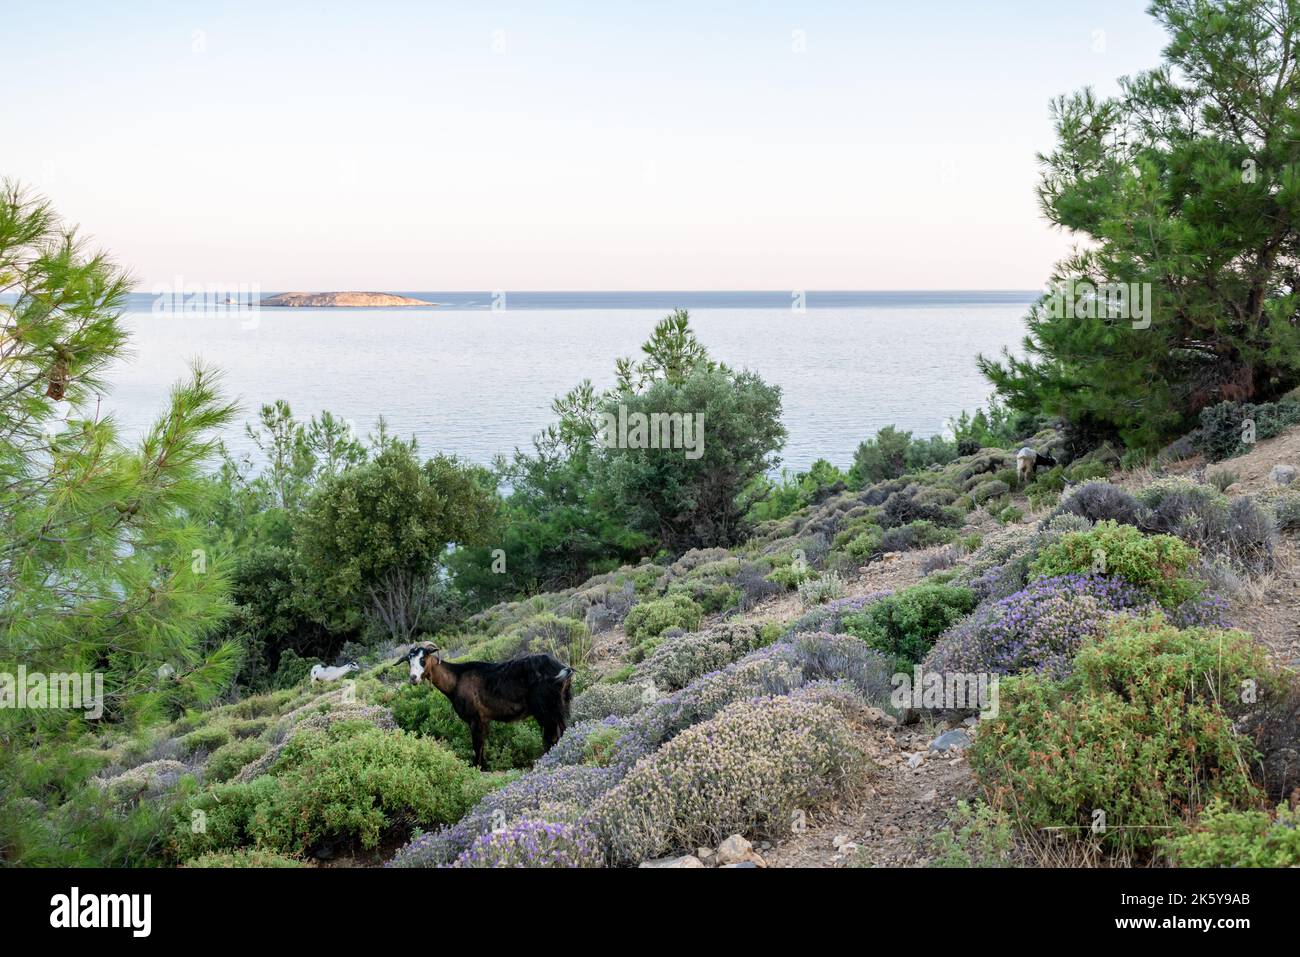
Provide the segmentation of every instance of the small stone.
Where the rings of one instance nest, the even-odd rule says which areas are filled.
[[[684,855],[677,857],[643,861],[639,864],[639,868],[702,868],[706,866],[698,858],[692,855]]]
[[[745,860],[737,862],[721,865],[721,869],[758,868],[759,865],[755,862],[751,860]]]
[[[959,751],[971,745],[971,737],[963,730],[952,730],[941,734],[928,744],[929,750],[942,753],[952,750]]]
[[[937,798],[937,789],[931,789],[923,794],[920,798],[921,803],[933,803]]]
[[[753,845],[740,835],[736,834],[725,839],[718,848],[718,859],[720,864],[725,866],[743,861],[750,857],[753,852]]]
[[[962,722],[962,725],[967,728],[974,728],[978,723],[978,718],[974,716],[966,717]]]
[[[925,758],[924,754],[920,752],[917,752],[908,757],[907,764],[910,769],[918,769],[924,762]]]
[[[838,850],[841,855],[848,857],[855,855],[859,849],[859,845],[854,842],[848,842],[839,846]]]
[[[838,849],[844,844],[849,843],[849,839],[848,835],[836,835],[832,841],[832,846]]]
[[[706,865],[710,865],[717,854],[713,849],[704,847],[699,847],[696,851],[695,855],[700,861]]]
[[[1270,480],[1274,483],[1279,485],[1288,486],[1295,482],[1297,475],[1297,471],[1295,467],[1284,464],[1276,464],[1270,472]]]

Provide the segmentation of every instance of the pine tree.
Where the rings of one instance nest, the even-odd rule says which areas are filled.
[[[102,253],[88,253],[73,231],[63,227],[48,203],[7,182],[0,191],[0,335],[0,673],[95,673],[104,675],[104,719],[145,719],[212,698],[227,686],[238,660],[238,646],[229,643],[205,650],[204,637],[227,611],[226,584],[217,557],[204,552],[196,518],[209,488],[202,471],[215,449],[214,432],[228,423],[236,410],[219,395],[217,375],[199,366],[172,390],[168,406],[133,448],[123,443],[113,418],[99,412],[106,370],[127,355],[127,333],[121,318],[131,280]],[[9,731],[77,725],[83,716],[78,710],[0,711]]]
[[[1300,383],[1297,271],[1300,266],[1300,72],[1300,4],[1293,0],[1155,0],[1149,10],[1171,35],[1161,67],[1121,82],[1121,95],[1101,100],[1088,90],[1058,100],[1053,107],[1058,145],[1043,162],[1039,199],[1047,219],[1086,241],[1057,266],[1049,284],[1066,296],[1047,294],[1030,310],[1024,356],[980,360],[981,368],[1015,410],[1059,414],[1094,439],[1118,437],[1131,446],[1149,449],[1189,426],[1201,408],[1225,400],[1267,400]],[[1074,281],[1102,290],[1150,283],[1149,317],[1107,307]]]

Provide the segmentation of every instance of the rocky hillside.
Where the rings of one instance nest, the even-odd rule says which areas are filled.
[[[690,552],[671,564],[625,567],[570,589],[492,608],[438,642],[455,655],[500,660],[529,650],[551,653],[580,669],[571,728],[548,754],[532,721],[493,727],[486,773],[468,767],[469,735],[438,691],[407,685],[394,648],[378,648],[357,679],[326,686],[305,683],[185,718],[142,738],[87,738],[82,756],[100,763],[94,786],[123,815],[152,814],[165,862],[191,865],[594,866],[740,867],[1103,863],[1235,861],[1217,836],[1226,829],[1257,834],[1249,852],[1287,856],[1284,797],[1300,783],[1298,651],[1300,490],[1289,484],[1299,432],[1211,468],[1191,458],[1150,470],[1113,473],[1106,454],[1040,472],[1026,488],[1016,485],[1011,452],[995,449],[857,491],[830,489],[819,503],[761,528],[743,547]],[[982,675],[994,680],[997,701],[897,699],[896,683],[916,668],[943,675]]]

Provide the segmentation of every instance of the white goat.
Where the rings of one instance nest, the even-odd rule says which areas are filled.
[[[355,671],[360,670],[357,662],[353,661],[341,666],[329,667],[319,664],[313,666],[310,673],[311,682],[324,681],[336,681]]]

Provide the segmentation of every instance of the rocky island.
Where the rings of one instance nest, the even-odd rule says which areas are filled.
[[[288,292],[265,298],[260,301],[260,306],[289,307],[383,307],[406,306],[431,306],[436,304],[413,298],[385,293],[348,291],[342,292],[309,293],[301,292]]]

